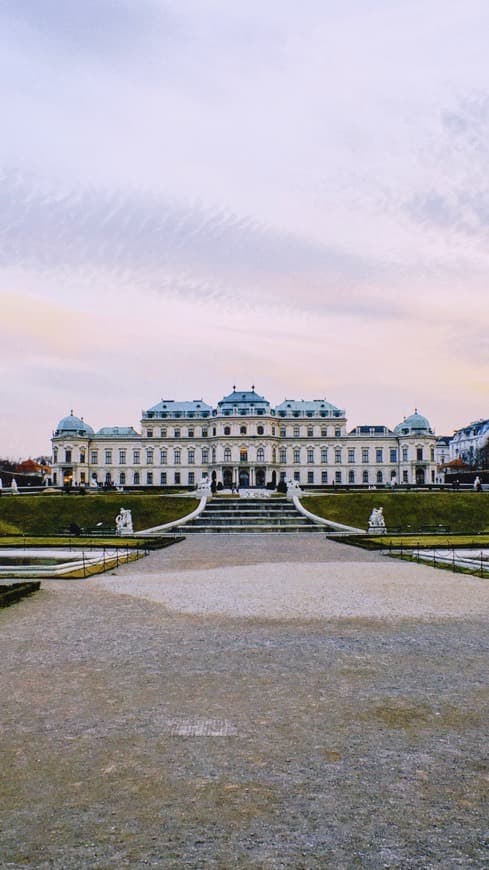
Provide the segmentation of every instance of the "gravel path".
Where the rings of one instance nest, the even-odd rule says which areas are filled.
[[[0,728],[0,867],[48,870],[171,868],[342,870],[488,868],[489,724],[487,588],[483,581],[398,562],[338,545],[314,535],[241,538],[198,537],[155,554],[104,579],[46,582],[40,592],[0,613]],[[401,618],[414,605],[423,617]],[[418,602],[429,602],[431,619]]]
[[[194,536],[168,549],[155,552],[146,559],[118,570],[116,577],[105,575],[93,579],[93,584],[111,591],[145,598],[162,603],[170,610],[179,613],[279,619],[293,619],[363,617],[394,618],[416,617],[422,619],[476,615],[489,615],[489,585],[488,581],[396,560],[343,545],[318,536],[304,542],[304,537],[264,536],[208,536]]]

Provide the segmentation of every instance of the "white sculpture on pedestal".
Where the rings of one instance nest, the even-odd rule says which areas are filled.
[[[197,485],[196,492],[199,497],[203,497],[205,496],[209,497],[212,495],[211,480],[207,477],[203,477]]]
[[[368,522],[368,529],[369,533],[381,534],[385,534],[386,530],[386,526],[385,521],[383,514],[383,507],[373,508]]]
[[[290,478],[286,480],[287,488],[287,497],[290,498],[297,497],[303,495],[303,491],[301,490],[299,482]]]
[[[120,511],[115,520],[116,524],[116,533],[119,535],[131,535],[134,533],[133,528],[132,514],[130,509],[125,509],[121,507]]]

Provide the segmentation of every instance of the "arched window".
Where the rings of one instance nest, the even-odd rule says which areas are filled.
[[[240,434],[242,435],[246,435],[247,433],[247,427],[244,425],[240,427]]]
[[[258,448],[257,453],[257,462],[263,463],[265,459],[265,453],[263,448]]]
[[[383,472],[380,470],[378,470],[376,476],[376,482],[379,483],[383,483]]]
[[[348,482],[352,484],[355,483],[355,474],[354,470],[349,470],[348,475]]]
[[[261,425],[260,424],[257,428],[257,434],[259,435],[263,435],[264,433],[264,427]]]
[[[367,470],[364,470],[362,473],[362,481],[364,484],[368,484],[369,482],[369,474]]]
[[[224,449],[224,462],[228,462],[227,463],[231,462],[231,449],[228,447]]]
[[[126,476],[125,472],[120,472],[119,479],[119,484],[121,485],[125,485],[126,481]]]
[[[224,429],[224,435],[225,435],[229,436],[231,433],[231,427],[229,426],[225,426]]]
[[[133,482],[135,486],[140,484],[140,474],[137,470],[134,474]]]

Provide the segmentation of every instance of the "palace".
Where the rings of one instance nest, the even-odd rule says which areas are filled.
[[[435,482],[436,469],[434,433],[427,419],[416,411],[391,430],[383,425],[360,425],[348,432],[345,411],[324,400],[286,400],[274,407],[253,389],[242,392],[233,387],[233,391],[212,407],[202,400],[186,401],[163,400],[142,413],[140,433],[129,427],[105,427],[96,432],[72,412],[61,420],[53,434],[53,485],[65,486],[171,487],[194,488],[205,475],[219,488],[276,486],[281,479],[291,478],[308,487],[352,485],[369,487],[390,484],[421,485]]]

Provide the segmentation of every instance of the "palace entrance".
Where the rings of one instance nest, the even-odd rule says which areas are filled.
[[[417,486],[421,486],[425,484],[425,472],[424,468],[417,467],[416,470],[415,474],[416,480],[416,484]]]
[[[240,488],[248,488],[250,484],[249,468],[239,468],[239,484]]]
[[[257,467],[255,473],[255,479],[257,487],[264,487],[266,482],[266,472],[264,468]]]
[[[231,489],[233,485],[233,469],[230,467],[224,467],[222,472],[223,476],[223,485],[225,489]]]

